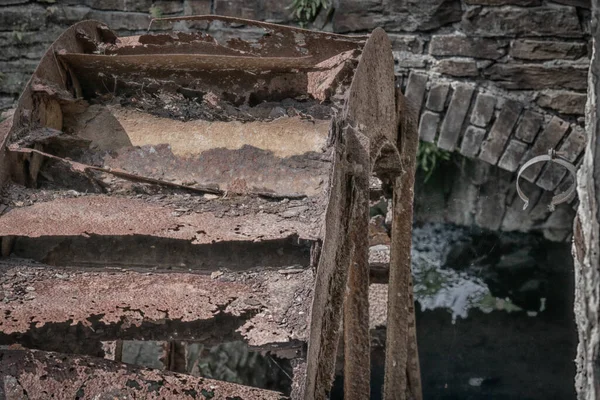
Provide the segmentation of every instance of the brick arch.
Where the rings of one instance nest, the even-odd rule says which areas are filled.
[[[551,148],[565,153],[565,158],[575,164],[579,164],[585,145],[585,133],[582,126],[575,122],[571,122],[543,110],[529,102],[521,100],[499,90],[488,89],[474,83],[446,79],[432,73],[418,72],[411,72],[406,82],[405,91],[406,97],[414,104],[420,107],[419,132],[421,140],[434,143],[441,149],[457,152],[466,157],[480,160],[513,173],[530,158],[545,153]],[[523,177],[546,191],[555,191],[567,177],[566,170],[556,165],[548,165],[536,164],[524,172]]]

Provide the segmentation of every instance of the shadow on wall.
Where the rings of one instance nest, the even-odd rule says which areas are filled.
[[[515,182],[516,174],[501,170],[482,161],[469,159],[455,154],[451,159],[440,164],[426,183],[423,171],[417,171],[415,194],[415,220],[421,222],[431,222],[452,223],[463,226],[476,226],[494,231],[512,232],[510,231],[541,233],[546,238],[553,241],[566,242],[570,238],[575,214],[574,203],[560,204],[552,214],[548,209],[553,192],[545,191],[522,178],[520,182],[522,189],[530,198],[530,205],[527,210],[523,210],[523,201],[517,196]]]

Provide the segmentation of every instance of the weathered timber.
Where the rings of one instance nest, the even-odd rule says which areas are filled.
[[[348,234],[352,227],[355,215],[350,211],[357,206],[355,181],[353,172],[362,168],[367,169],[367,165],[361,165],[357,156],[362,153],[355,147],[361,144],[357,137],[349,138],[356,133],[352,129],[342,130],[341,120],[334,124],[335,151],[332,180],[330,191],[331,200],[328,205],[326,213],[326,229],[323,248],[317,270],[311,317],[311,323],[307,361],[305,399],[326,399],[332,384],[338,343],[341,332],[342,316],[349,267],[352,259],[350,251],[352,244]]]

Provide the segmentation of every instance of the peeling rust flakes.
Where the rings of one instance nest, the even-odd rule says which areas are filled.
[[[0,376],[4,377],[5,394],[26,394],[25,397],[7,397],[11,399],[47,399],[51,393],[56,399],[133,399],[137,398],[170,400],[189,399],[199,399],[208,396],[214,400],[225,400],[235,398],[250,400],[258,399],[271,400],[286,399],[279,393],[221,381],[125,365],[101,359],[48,352],[25,350],[11,350],[0,352],[3,361],[0,365]]]
[[[38,330],[46,324],[70,323],[109,331],[108,327],[117,324],[123,330],[139,326],[143,323],[161,324],[166,319],[183,323],[214,319],[218,315],[225,314],[240,318],[239,332],[250,345],[257,346],[306,339],[306,328],[309,304],[305,300],[310,298],[312,291],[313,275],[311,270],[304,269],[285,279],[276,271],[255,272],[248,274],[222,274],[215,279],[205,275],[185,273],[163,273],[151,274],[129,271],[107,272],[87,272],[72,270],[60,270],[47,267],[33,271],[26,267],[13,267],[0,274],[0,282],[6,289],[4,298],[0,303],[0,327],[5,341],[9,335],[17,333],[24,334],[31,330]],[[114,336],[105,340],[116,340]]]

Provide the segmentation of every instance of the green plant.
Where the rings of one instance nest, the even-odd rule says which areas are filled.
[[[163,12],[161,8],[155,5],[152,5],[149,10],[150,13],[153,18],[160,18],[163,16]]]
[[[329,7],[329,3],[328,0],[293,0],[292,4],[288,8],[293,10],[293,15],[298,21],[299,19],[301,25],[303,25],[314,20],[318,13],[321,9]]]
[[[418,167],[425,175],[424,182],[426,182],[432,177],[433,173],[442,162],[450,160],[451,153],[439,148],[433,143],[421,141],[418,148],[416,162]]]

